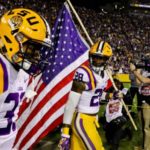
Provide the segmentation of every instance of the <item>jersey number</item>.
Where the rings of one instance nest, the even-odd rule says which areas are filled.
[[[14,115],[16,117],[14,113],[15,109],[17,108],[19,104],[19,100],[22,99],[22,98],[24,94],[23,92],[21,95],[18,93],[10,93],[7,97],[4,104],[6,104],[6,105],[10,103],[12,102],[10,101],[14,102],[14,104],[12,108],[10,108],[12,109],[6,112],[8,113],[4,114],[6,115],[2,117],[7,118],[7,122],[5,122],[4,126],[6,127],[0,128],[0,135],[6,135],[10,133],[12,127],[13,132],[16,128],[16,126],[14,122],[13,123],[13,119]]]
[[[76,72],[75,76],[75,80],[79,81],[83,81],[83,74],[81,73]]]
[[[91,99],[90,106],[99,106],[99,98],[101,97],[102,93],[102,89],[97,89],[96,91],[95,89],[95,94],[94,95]]]

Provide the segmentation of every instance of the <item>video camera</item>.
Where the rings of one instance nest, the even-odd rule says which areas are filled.
[[[144,56],[143,58],[142,56],[140,60],[134,60],[134,59],[129,62],[133,63],[136,67],[136,68],[140,69],[144,69],[150,72],[150,56],[148,57],[149,56]]]

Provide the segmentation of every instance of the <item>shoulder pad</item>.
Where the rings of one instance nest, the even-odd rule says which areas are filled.
[[[96,80],[94,75],[92,71],[89,67],[83,65],[81,66],[77,69],[75,73],[74,80],[78,80],[77,81],[86,83],[87,87],[86,89],[89,90],[93,89],[94,87],[95,89],[96,84]]]

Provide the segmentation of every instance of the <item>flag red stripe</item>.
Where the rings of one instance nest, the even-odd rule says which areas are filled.
[[[70,78],[73,78],[74,72],[74,71],[72,72],[67,76],[60,82],[48,93],[47,94],[38,104],[34,110],[30,113],[30,115],[26,120],[22,126],[19,130],[16,138],[15,145],[21,136],[27,125],[34,117],[35,115],[36,117],[37,112],[39,112],[45,104],[49,101],[50,101],[51,97],[56,94],[59,90],[60,89],[65,85],[68,83],[68,79],[70,82]],[[43,91],[41,87],[40,87],[38,91],[39,94],[42,90]],[[41,86],[43,87],[43,83]]]
[[[109,90],[112,86],[112,83],[110,79],[109,79],[107,83],[107,85],[105,89],[105,91]]]
[[[46,128],[46,129],[37,139],[31,146],[31,147],[35,147],[34,146],[38,141],[44,137],[50,132],[56,128],[57,126],[61,124],[63,119],[63,115],[61,115],[61,116],[57,118],[54,122],[50,124],[50,126]]]
[[[33,126],[35,127],[29,130],[31,131],[25,136],[27,137],[24,137],[24,138],[20,144],[19,149],[23,149],[22,148],[32,137],[39,129],[41,126],[42,128],[43,123],[51,117],[53,113],[54,113],[61,107],[65,104],[67,100],[68,94],[67,94],[64,96],[56,103],[55,104],[53,107],[48,110],[48,111],[36,125],[37,126]]]
[[[25,111],[28,106],[29,106],[30,102],[25,101],[28,99],[26,97],[25,99],[24,97],[23,102],[19,110],[18,116],[18,120],[19,118],[24,111]]]

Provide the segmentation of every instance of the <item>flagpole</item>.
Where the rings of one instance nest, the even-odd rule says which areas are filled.
[[[69,1],[71,0],[67,0],[68,3],[76,17],[84,32],[87,37],[87,38],[89,41],[92,46],[94,44],[88,33],[83,24],[81,20],[73,6],[71,2]]]

